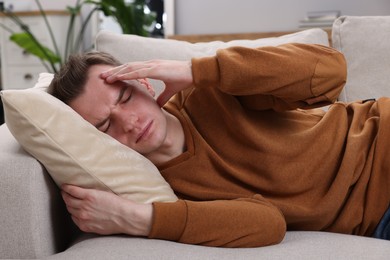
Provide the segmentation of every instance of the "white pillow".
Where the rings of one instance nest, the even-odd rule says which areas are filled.
[[[264,38],[253,40],[235,40],[228,42],[217,41],[197,43],[191,43],[183,41],[168,39],[160,39],[144,37],[133,35],[128,35],[118,34],[108,31],[100,31],[96,38],[96,50],[109,53],[118,59],[122,63],[133,61],[140,61],[154,59],[189,60],[193,57],[211,56],[215,54],[218,49],[234,46],[256,47],[269,46],[275,46],[291,42],[321,44],[329,47],[328,35],[324,30],[315,28],[302,31],[277,37]],[[157,81],[151,81],[156,89],[157,94],[161,91],[163,84]]]
[[[390,16],[344,16],[339,18],[334,22],[332,30],[332,46],[342,52],[345,56],[347,64],[347,82],[340,96],[340,101],[348,102],[373,98],[378,98],[384,96],[390,96]]]
[[[1,92],[4,108],[6,125],[24,149],[42,163],[57,184],[69,183],[83,187],[111,191],[121,196],[137,202],[148,203],[155,201],[173,201],[178,200],[167,182],[163,179],[158,170],[151,162],[136,152],[125,146],[109,136],[99,131],[68,106],[45,91],[52,80],[53,75],[48,73],[41,73],[37,84],[34,88],[22,90],[5,90]]]

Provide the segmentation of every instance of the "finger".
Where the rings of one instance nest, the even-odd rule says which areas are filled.
[[[118,72],[107,77],[105,80],[108,83],[113,83],[117,81],[132,80],[137,80],[147,78],[153,78],[153,75],[151,75],[151,71],[150,68],[141,68],[143,69],[139,69],[132,71],[124,70],[118,71]]]
[[[127,66],[127,64],[123,64],[123,65],[118,66],[102,72],[100,75],[100,77],[104,79],[116,73],[121,70]]]
[[[106,79],[113,76],[127,73],[139,70],[146,69],[150,68],[152,65],[153,64],[147,61],[148,62],[133,62],[124,64],[113,68],[106,71],[103,71],[100,75],[101,78]]]
[[[83,230],[82,224],[80,220],[76,216],[72,215],[71,216],[71,217],[73,221],[80,230],[85,232],[87,232]]]
[[[79,199],[78,199],[63,191],[62,190],[61,194],[64,201],[67,207],[78,208],[80,208],[81,202],[83,202]]]
[[[65,184],[61,186],[62,191],[66,192],[68,194],[74,198],[80,199],[84,199],[87,195],[88,193],[88,189],[86,189],[73,185]]]
[[[68,212],[69,212],[70,215],[77,217],[79,214],[80,210],[78,209],[67,205],[67,207],[66,207]]]

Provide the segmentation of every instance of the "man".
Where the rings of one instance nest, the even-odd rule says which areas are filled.
[[[63,198],[74,221],[83,231],[105,234],[122,233],[177,241],[185,243],[230,247],[249,247],[275,244],[283,239],[286,230],[317,230],[371,236],[389,206],[390,192],[388,188],[390,183],[387,129],[390,125],[390,101],[386,99],[348,104],[334,103],[326,113],[315,107],[333,104],[345,83],[346,69],[343,56],[333,49],[318,45],[288,44],[275,47],[266,47],[255,49],[236,47],[218,51],[216,56],[194,59],[190,61],[161,61],[139,62],[117,66],[117,62],[105,55],[96,53],[72,59],[54,79],[51,85],[51,92],[74,109],[89,122],[129,147],[139,152],[155,163],[180,200],[172,203],[137,204],[108,193],[67,185],[63,186]],[[146,78],[163,80],[167,87],[155,102],[154,93]],[[77,72],[77,64],[84,69]],[[106,57],[99,61],[98,55]]]

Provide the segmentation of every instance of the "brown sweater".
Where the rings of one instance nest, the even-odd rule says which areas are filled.
[[[344,85],[346,76],[346,67],[344,57],[333,49],[317,45],[288,44],[283,46],[252,49],[237,47],[218,51],[215,57],[192,59],[192,65],[195,87],[176,95],[164,108],[181,120],[185,132],[187,151],[170,161],[158,166],[164,176],[181,200],[173,203],[154,203],[154,214],[152,230],[149,237],[202,245],[232,247],[248,247],[269,245],[281,242],[287,230],[318,230],[370,236],[390,203],[390,154],[387,150],[389,146],[390,112],[390,100],[384,98],[377,101],[359,102],[348,104],[334,103],[326,113],[319,109],[308,109],[333,103]]]

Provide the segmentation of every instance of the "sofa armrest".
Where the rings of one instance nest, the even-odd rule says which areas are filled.
[[[40,163],[23,150],[11,134],[5,124],[0,126],[0,188],[1,192],[0,201],[0,227],[2,235],[0,239],[0,258],[38,258],[50,255],[65,249],[71,240],[71,234],[74,229],[57,187]]]

